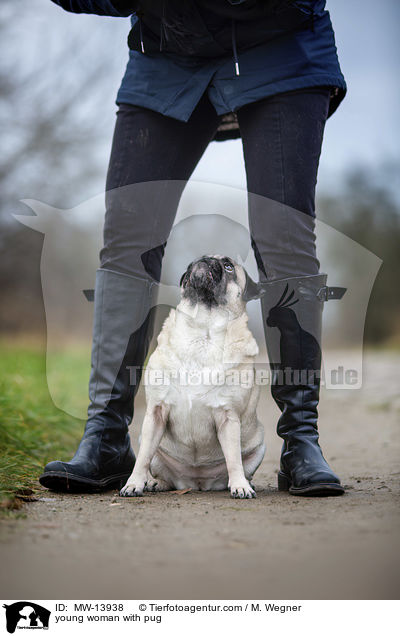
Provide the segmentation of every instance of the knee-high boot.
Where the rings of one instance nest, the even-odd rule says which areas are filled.
[[[319,274],[278,280],[261,284],[263,294],[261,298],[264,327],[271,370],[271,393],[281,411],[277,426],[277,433],[283,440],[278,483],[279,490],[286,490],[295,495],[323,496],[343,494],[344,490],[337,475],[332,471],[324,458],[318,441],[319,437],[317,424],[321,369],[321,326],[324,301],[342,297],[346,289],[335,287],[326,287],[326,274]]]
[[[74,457],[68,462],[54,461],[47,464],[39,480],[45,487],[61,491],[88,491],[119,487],[125,483],[132,471],[135,461],[128,430],[133,414],[133,400],[137,390],[142,368],[148,349],[153,329],[154,315],[152,299],[156,286],[155,282],[99,268],[96,278],[91,371],[89,385],[89,400],[88,417],[83,436]]]

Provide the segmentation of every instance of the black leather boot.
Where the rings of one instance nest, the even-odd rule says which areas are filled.
[[[150,342],[154,319],[151,298],[157,285],[153,282],[106,270],[98,269],[96,277],[91,376],[89,383],[89,399],[88,418],[82,439],[74,456],[69,462],[53,461],[47,464],[39,480],[42,485],[53,490],[86,492],[123,487],[134,467],[135,457],[130,442],[128,427],[133,417],[133,400],[139,384],[142,368]]]
[[[288,491],[293,495],[316,496],[343,495],[344,490],[337,475],[332,471],[324,458],[318,441],[319,437],[317,425],[321,362],[321,328],[323,304],[327,299],[342,298],[345,288],[326,287],[326,274],[291,278],[261,284],[263,294],[261,299],[264,325],[271,370],[271,393],[281,411],[276,433],[284,440],[278,477],[278,489]]]

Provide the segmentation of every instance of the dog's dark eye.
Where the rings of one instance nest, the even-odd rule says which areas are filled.
[[[231,273],[235,270],[234,269],[233,265],[229,263],[225,263],[224,266],[225,271]]]

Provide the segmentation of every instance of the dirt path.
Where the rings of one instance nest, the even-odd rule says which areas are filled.
[[[323,393],[320,411],[322,445],[327,459],[340,475],[347,492],[342,498],[304,499],[277,492],[275,479],[281,442],[274,432],[277,413],[266,388],[260,407],[261,418],[266,424],[267,455],[255,478],[257,500],[230,500],[228,493],[152,494],[140,499],[119,499],[116,492],[96,495],[58,495],[43,489],[40,500],[27,506],[28,519],[2,522],[0,552],[3,573],[0,594],[3,599],[220,599],[399,598],[400,578],[400,512],[399,500],[400,454],[398,374],[400,356],[379,353],[366,356],[364,387],[358,391],[327,391]]]

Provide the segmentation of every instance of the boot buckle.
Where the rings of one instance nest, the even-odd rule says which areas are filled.
[[[341,287],[336,287],[332,286],[332,287],[325,286],[320,288],[316,295],[321,302],[325,302],[329,300],[336,299],[341,299],[347,290],[347,288]]]

